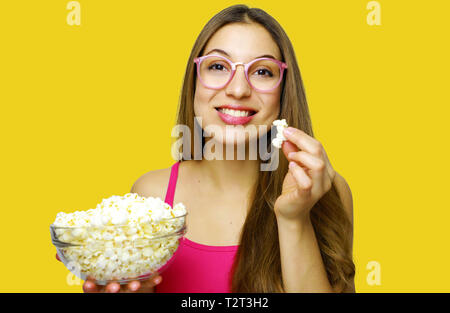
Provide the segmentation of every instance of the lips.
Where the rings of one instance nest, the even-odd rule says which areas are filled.
[[[237,105],[239,104],[234,104],[230,103],[232,104],[227,104],[219,106],[215,108],[216,110],[221,109],[229,109],[243,111],[248,111],[251,113],[248,115],[252,115],[258,112],[257,111],[257,110],[247,106]]]
[[[219,107],[215,108],[220,118],[224,123],[234,125],[242,125],[246,124],[252,120],[257,111],[252,109],[252,108],[239,105],[231,104],[226,104],[228,105],[223,105]]]

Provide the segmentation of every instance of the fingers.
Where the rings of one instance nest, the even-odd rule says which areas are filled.
[[[288,158],[289,153],[294,152],[300,151],[299,150],[292,142],[285,140],[287,141],[283,141],[282,148],[283,153],[285,154],[286,158]]]
[[[121,289],[121,287],[119,283],[114,282],[107,284],[107,285],[105,289],[106,292],[109,293],[116,293],[120,291]]]
[[[83,291],[87,293],[95,293],[100,291],[99,287],[92,281],[90,280],[86,280],[83,285]]]
[[[306,192],[310,192],[312,187],[312,181],[311,179],[299,165],[295,162],[291,161],[289,164],[289,167],[292,172],[293,175],[299,186],[302,191]]]
[[[288,160],[300,162],[303,165],[310,169],[313,175],[325,169],[325,164],[323,160],[308,153],[304,151],[300,151],[298,152],[290,152],[288,155]]]
[[[88,278],[83,285],[83,291],[87,293],[104,293],[102,292],[111,293],[116,293],[120,291],[121,287],[119,283],[114,282],[110,283],[105,286],[102,286],[98,285],[93,281],[89,279]]]
[[[151,288],[155,286],[161,282],[162,281],[162,277],[158,274],[153,277],[147,280],[141,282],[142,286],[142,288]]]
[[[131,282],[127,285],[127,287],[128,291],[133,292],[137,292],[141,287],[141,283],[138,281],[133,281]]]
[[[320,142],[314,138],[310,136],[301,130],[292,127],[284,128],[283,134],[286,138],[294,144],[301,150],[308,152],[313,155],[320,156],[322,152],[322,146]]]
[[[83,285],[83,291],[87,293],[96,293],[100,292],[113,293],[123,292],[127,293],[138,292],[147,292],[162,281],[162,277],[158,274],[147,280],[143,281],[134,280],[130,282],[126,285],[121,286],[118,282],[112,282],[108,284],[104,287],[102,286],[96,285],[94,280],[90,276]]]

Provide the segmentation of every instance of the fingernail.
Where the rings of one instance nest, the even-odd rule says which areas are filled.
[[[132,283],[130,287],[130,288],[132,291],[136,291],[138,288],[138,284],[136,283]]]
[[[289,126],[287,129],[286,127],[283,131],[284,134],[291,135],[293,132],[291,128],[290,130]]]
[[[91,289],[91,285],[90,284],[86,282],[83,286],[83,288],[85,291],[89,291]]]
[[[295,163],[293,162],[289,162],[289,168],[291,168],[295,166]]]
[[[119,289],[120,288],[116,285],[114,285],[110,287],[111,291],[113,292],[117,292]]]
[[[157,284],[159,284],[161,281],[161,277],[158,277],[154,279],[154,283]]]

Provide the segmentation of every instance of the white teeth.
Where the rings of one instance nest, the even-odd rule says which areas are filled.
[[[249,111],[243,111],[228,109],[224,108],[220,108],[219,110],[221,113],[225,113],[225,114],[237,117],[245,117],[250,115]]]

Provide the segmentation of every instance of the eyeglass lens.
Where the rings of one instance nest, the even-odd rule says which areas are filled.
[[[201,63],[199,74],[204,84],[213,88],[223,87],[229,80],[232,74],[232,67],[229,62],[222,58],[214,56],[211,56],[204,59]],[[275,62],[271,60],[260,60],[253,63],[248,70],[248,78],[250,82],[255,88],[263,90],[269,90],[275,87],[280,79],[281,71],[279,65]]]

